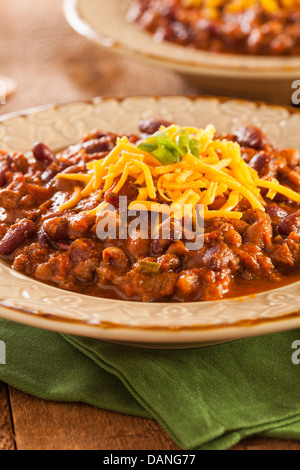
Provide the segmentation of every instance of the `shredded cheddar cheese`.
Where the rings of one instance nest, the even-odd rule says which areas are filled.
[[[79,201],[80,201],[82,196],[81,191],[82,190],[78,187],[76,187],[74,192],[70,199],[67,202],[61,206],[60,205],[60,210],[62,211],[69,208],[70,207],[76,206]]]
[[[228,140],[220,140],[215,137],[216,132],[212,124],[203,129],[172,125],[166,128],[162,126],[159,131],[144,141],[134,144],[130,143],[127,137],[118,138],[115,148],[104,158],[88,163],[86,174],[68,173],[60,173],[56,178],[76,181],[82,185],[76,187],[74,193],[67,202],[60,207],[61,211],[73,208],[84,198],[91,198],[100,204],[89,213],[96,214],[107,209],[108,204],[104,200],[104,195],[108,190],[118,195],[129,179],[136,185],[138,196],[129,206],[129,210],[144,211],[151,211],[162,214],[167,214],[179,219],[188,215],[196,222],[197,213],[208,219],[215,217],[234,219],[240,219],[243,213],[238,210],[241,199],[246,199],[252,208],[263,211],[268,199],[272,200],[279,193],[300,204],[300,194],[281,184],[275,179],[271,181],[259,178],[258,173],[243,160],[239,144]],[[217,198],[221,198],[221,205],[213,206]]]
[[[259,178],[256,182],[257,186],[262,188],[266,188],[283,195],[292,200],[298,203],[300,203],[300,194],[297,193],[289,188],[273,182],[260,179]]]
[[[218,18],[221,10],[224,10],[230,13],[234,13],[243,10],[257,6],[261,6],[265,10],[270,13],[276,13],[282,9],[286,9],[291,10],[300,7],[300,0],[225,0],[180,0],[182,5],[186,7],[197,8],[201,9],[206,17],[209,17],[210,19],[214,19]]]

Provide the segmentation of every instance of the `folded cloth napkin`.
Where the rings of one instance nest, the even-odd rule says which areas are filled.
[[[146,350],[110,344],[91,339],[68,336],[16,324],[0,319],[0,340],[6,343],[6,365],[0,365],[0,380],[28,393],[46,399],[71,402],[85,402],[99,407],[124,413],[156,419],[183,449],[227,449],[247,436],[255,434],[279,438],[300,439],[300,365],[293,364],[292,355],[295,351],[291,345],[300,338],[300,330],[241,340],[235,342],[200,349],[171,351],[165,350]]]

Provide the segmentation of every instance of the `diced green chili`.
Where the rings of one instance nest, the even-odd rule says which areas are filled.
[[[160,271],[160,266],[158,263],[145,260],[139,260],[137,264],[138,265],[138,269],[145,274],[158,274]]]
[[[175,142],[168,135],[166,131],[159,131],[154,134],[143,142],[138,145],[138,149],[151,153],[164,165],[180,162],[182,157],[188,153],[191,153],[199,159],[199,150],[201,143],[195,139],[192,139],[186,130],[182,130],[177,137]]]
[[[179,160],[180,162],[180,157],[179,157],[175,155],[166,148],[167,147],[161,146],[163,147],[160,147],[156,150],[152,152],[155,157],[164,165],[166,165],[178,162]]]
[[[152,144],[148,143],[142,143],[138,145],[138,149],[142,150],[143,151],[151,153],[157,149],[157,145]]]

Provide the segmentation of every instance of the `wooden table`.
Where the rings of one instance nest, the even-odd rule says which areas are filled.
[[[0,34],[0,75],[12,76],[18,83],[17,93],[9,99],[6,105],[0,105],[1,114],[48,103],[90,98],[101,95],[107,96],[142,95],[199,94],[198,90],[189,85],[181,78],[175,74],[128,62],[101,50],[76,34],[67,24],[63,17],[61,0],[28,0],[24,3],[17,0],[0,0],[1,15]],[[48,402],[31,396],[0,383],[0,449],[38,450],[53,449],[150,450],[174,450],[178,448],[156,422],[105,411],[81,404],[65,404]],[[239,444],[235,449],[300,449],[300,442],[271,440],[259,438],[251,438]]]

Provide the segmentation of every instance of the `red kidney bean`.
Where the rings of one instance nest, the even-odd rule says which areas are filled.
[[[257,222],[262,220],[264,221],[271,222],[269,215],[262,211],[257,209],[249,209],[243,213],[243,220],[247,222],[247,223],[251,225]]]
[[[9,256],[20,246],[28,239],[32,238],[36,232],[36,227],[34,223],[30,220],[26,219],[23,219],[9,229],[4,237],[0,242],[0,256]]]
[[[105,193],[104,197],[105,201],[116,208],[120,207],[119,206],[119,194],[114,193],[113,190],[109,190]]]
[[[151,251],[154,253],[152,254],[159,255],[165,253],[172,244],[173,244],[174,240],[170,239],[162,239],[158,238],[154,240],[153,241],[151,245]]]
[[[44,221],[43,226],[43,228],[46,234],[49,238],[51,240],[56,241],[60,241],[68,239],[69,226],[69,222],[67,218],[65,217],[55,217]]]
[[[152,118],[144,120],[140,121],[139,125],[139,129],[142,133],[150,135],[153,134],[158,131],[161,126],[169,127],[172,124],[168,121]]]
[[[103,260],[105,264],[110,265],[114,267],[122,269],[126,269],[128,265],[129,262],[126,254],[122,249],[115,247],[108,247],[110,248],[106,248],[103,252]]]
[[[165,253],[168,249],[174,242],[175,240],[179,240],[182,236],[182,227],[180,223],[176,221],[169,221],[167,220],[161,224],[159,231],[159,235],[152,242],[151,246],[151,250],[154,255],[159,255]],[[168,235],[168,238],[165,236]],[[165,235],[164,233],[165,230]]]
[[[49,240],[43,228],[42,228],[38,231],[37,235],[36,242],[40,244],[42,246],[48,245],[48,242]]]
[[[295,212],[295,213],[285,217],[282,219],[278,226],[278,232],[280,235],[287,236],[292,232],[294,231],[295,232],[300,233],[300,211]]]
[[[270,176],[274,176],[276,172],[276,164],[275,166],[274,161],[271,156],[271,155],[262,151],[258,153],[250,160],[249,165],[258,172],[260,177],[266,176],[266,175]]]
[[[229,268],[233,270],[236,270],[238,263],[237,259],[232,250],[224,243],[213,245],[213,246],[207,249],[202,258],[202,262],[205,267],[214,271],[220,271],[225,270]]]
[[[115,142],[108,136],[103,136],[102,138],[90,140],[82,144],[82,148],[88,153],[86,154],[94,154],[98,153],[107,152],[113,149]]]
[[[0,186],[1,188],[5,186],[6,182],[5,171],[4,172],[1,168],[0,173]]]
[[[89,233],[91,229],[94,225],[96,220],[96,216],[89,213],[80,213],[71,217],[69,220],[69,238],[73,240],[74,240],[88,236]]]
[[[41,178],[44,183],[48,183],[57,175],[58,171],[59,170],[55,170],[47,169],[41,176]]]
[[[6,183],[6,175],[5,175],[8,170],[9,170],[8,166],[2,165],[1,164],[0,171],[0,188],[4,187]]]
[[[4,159],[0,161],[0,188],[4,187],[7,181],[6,180],[6,172],[10,170],[10,166],[12,162],[11,157],[8,155],[6,155],[2,158]]]
[[[265,212],[272,218],[274,217],[281,218],[281,219],[287,216],[288,214],[285,210],[278,206],[277,204],[273,203],[274,204],[269,204],[265,206]]]
[[[45,144],[41,143],[35,143],[32,149],[32,151],[33,155],[36,160],[36,161],[47,164],[51,163],[56,162],[56,157],[55,153],[51,150]]]
[[[84,143],[89,141],[96,140],[100,139],[104,137],[111,140],[111,141],[115,142],[118,136],[115,134],[110,132],[104,133],[96,129],[90,133],[86,135],[83,139],[83,141]]]
[[[215,22],[212,22],[211,20],[204,18],[200,18],[197,23],[197,27],[199,31],[208,33],[214,36],[218,36],[219,35],[222,28],[220,24]]]
[[[268,140],[266,136],[261,129],[254,126],[242,126],[236,130],[234,136],[236,140],[241,146],[253,148],[258,150],[262,150],[268,144]]]

